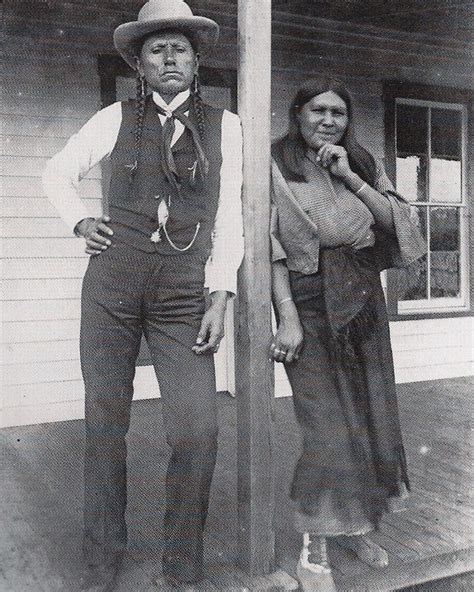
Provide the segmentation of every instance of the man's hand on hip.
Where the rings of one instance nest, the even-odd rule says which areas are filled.
[[[110,217],[104,215],[96,219],[92,218],[86,218],[80,221],[77,226],[75,231],[78,236],[83,237],[86,241],[86,247],[85,252],[90,255],[97,255],[101,253],[111,245],[111,241],[107,237],[113,235],[113,231],[106,225],[110,221]]]

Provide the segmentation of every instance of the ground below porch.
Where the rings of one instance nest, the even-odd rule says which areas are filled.
[[[471,431],[473,381],[470,377],[447,380],[399,385],[400,410],[413,490],[407,511],[384,519],[380,532],[372,536],[389,551],[391,565],[383,570],[370,569],[336,544],[329,548],[339,591],[377,591],[394,590],[464,573],[473,569],[472,539],[473,527]],[[76,592],[81,565],[82,464],[83,421],[72,421],[0,430],[0,557],[0,591],[5,592]],[[277,567],[281,571],[271,577],[251,580],[233,566],[236,562],[236,403],[226,395],[219,395],[220,445],[208,524],[206,565],[208,578],[201,587],[202,591],[245,592],[295,589],[293,577],[300,541],[293,529],[288,490],[292,469],[298,453],[299,439],[290,398],[275,400],[276,432],[276,533]],[[128,516],[130,547],[117,592],[166,592],[166,586],[160,575],[160,531],[164,497],[163,479],[168,456],[162,421],[161,404],[158,400],[134,402],[129,438],[129,497]],[[463,574],[452,588],[432,583],[412,590],[471,590],[473,583],[471,577]]]

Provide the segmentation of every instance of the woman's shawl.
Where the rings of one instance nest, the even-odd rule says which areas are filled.
[[[272,184],[272,215],[271,226],[272,260],[285,259],[290,270],[308,274],[317,272],[319,267],[319,243],[317,227],[314,222],[302,209],[288,184],[283,164],[274,152],[276,158],[272,162],[271,176]],[[372,227],[375,235],[375,253],[379,271],[393,267],[406,267],[426,253],[426,245],[417,226],[412,220],[410,204],[394,190],[380,163],[377,178],[374,188],[391,204],[394,224],[394,234],[388,233],[376,225]]]
[[[418,228],[411,218],[410,204],[395,191],[382,166],[378,164],[375,188],[381,194],[380,198],[388,200],[391,206],[394,224],[394,233],[389,233],[376,224],[372,227],[375,237],[375,246],[357,250],[347,246],[320,250],[317,226],[300,206],[287,181],[291,179],[291,171],[285,179],[285,165],[274,152],[276,159],[272,161],[272,215],[271,226],[272,260],[286,259],[287,269],[307,275],[321,271],[326,312],[332,335],[332,349],[336,356],[349,364],[354,362],[356,354],[353,347],[369,338],[377,321],[376,314],[380,271],[394,267],[406,267],[426,253],[426,245]]]

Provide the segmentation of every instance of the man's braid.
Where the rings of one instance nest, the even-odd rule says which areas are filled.
[[[193,98],[194,108],[197,120],[198,126],[198,130],[202,142],[205,138],[205,118],[202,98],[200,92],[200,82],[197,73],[195,76],[193,88]]]
[[[137,71],[136,82],[136,97],[135,112],[136,116],[135,129],[135,160],[131,167],[131,171],[130,172],[132,178],[137,170],[140,154],[143,130],[145,108],[147,87],[145,78]]]

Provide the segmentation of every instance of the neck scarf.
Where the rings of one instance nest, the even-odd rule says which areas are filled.
[[[184,114],[192,109],[191,99],[189,98],[173,111],[167,111],[160,106],[155,104],[155,107],[159,113],[167,117],[162,129],[162,139],[160,155],[160,159],[163,172],[170,183],[175,189],[178,195],[180,195],[181,180],[178,173],[175,162],[171,144],[175,128],[175,120],[180,121],[186,129],[190,131],[196,156],[196,166],[203,181],[206,177],[209,169],[209,162],[205,155],[199,132],[192,118]],[[194,183],[195,176],[193,175],[190,183]]]

